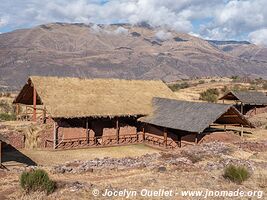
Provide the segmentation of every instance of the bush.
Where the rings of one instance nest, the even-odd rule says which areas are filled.
[[[233,182],[240,184],[244,181],[248,179],[250,177],[250,173],[248,172],[247,168],[246,168],[242,166],[238,166],[230,165],[226,167],[224,171],[224,178],[231,180]]]
[[[233,82],[238,82],[240,80],[239,76],[233,76],[231,77],[232,81]]]
[[[221,90],[222,93],[228,93],[230,91],[228,87],[226,86],[224,86]]]
[[[37,191],[44,191],[48,194],[52,193],[55,189],[55,182],[51,181],[48,175],[45,171],[41,169],[38,169],[30,172],[23,172],[20,177],[20,185],[26,192]]]
[[[182,82],[184,83],[179,83],[171,85],[169,85],[169,87],[172,91],[176,91],[182,89],[184,89],[190,87],[190,85],[186,82]]]
[[[199,99],[204,101],[213,102],[217,102],[219,94],[219,93],[218,89],[214,88],[210,89],[208,89],[205,91],[201,93],[200,92],[200,97]]]
[[[204,84],[206,82],[203,80],[199,80],[199,84]]]
[[[241,91],[248,91],[248,89],[247,88],[240,85],[235,85],[232,87],[232,91],[236,92]]]
[[[0,110],[1,110],[6,113],[14,112],[13,111],[14,109],[13,108],[7,101],[3,100],[1,100],[0,103]]]
[[[16,118],[15,114],[1,113],[0,114],[0,121],[12,121],[16,120]]]
[[[262,88],[265,90],[267,90],[267,82],[265,82],[264,84],[263,82]]]

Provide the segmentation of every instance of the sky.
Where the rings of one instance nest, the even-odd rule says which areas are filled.
[[[0,0],[0,33],[8,32],[17,29],[33,27],[42,24],[56,22],[83,23],[87,24],[92,23],[108,24],[113,23],[124,23],[137,24],[143,22],[149,23],[150,25],[180,32],[184,32],[207,39],[226,40],[245,40],[259,45],[263,45],[267,46],[267,0]]]

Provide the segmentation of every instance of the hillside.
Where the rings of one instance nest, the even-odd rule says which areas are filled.
[[[246,42],[236,43],[227,42],[225,43],[206,41],[196,37],[186,34],[164,31],[160,29],[153,29],[147,25],[131,26],[126,24],[105,26],[101,25],[68,24],[62,23],[54,23],[39,26],[31,29],[24,29],[18,30],[8,33],[0,34],[0,88],[18,89],[25,81],[28,75],[50,75],[67,76],[90,77],[110,77],[130,79],[162,79],[168,82],[171,81],[193,77],[220,76],[230,76],[234,75],[247,76],[260,76],[267,79],[267,62],[266,58],[267,52],[266,48],[262,48]]]

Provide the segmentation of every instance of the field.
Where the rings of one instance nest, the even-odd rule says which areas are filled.
[[[126,199],[127,195],[124,190],[133,192],[128,199],[176,199],[180,200],[209,199],[267,199],[267,131],[265,127],[267,123],[267,113],[263,113],[254,116],[252,120],[261,121],[261,126],[254,129],[245,128],[244,139],[238,136],[239,127],[228,127],[232,131],[209,136],[209,141],[198,145],[194,145],[171,151],[155,149],[144,145],[134,145],[115,147],[52,151],[39,149],[24,149],[14,152],[8,152],[5,156],[14,157],[18,162],[11,161],[3,163],[9,170],[0,170],[0,199],[21,199],[25,200],[46,199],[58,199],[62,200],[83,199]],[[47,195],[43,192],[33,192],[27,193],[20,188],[19,177],[24,170],[31,172],[32,168],[40,168],[47,171],[52,180],[56,181],[57,189],[51,194]],[[225,78],[204,79],[204,83],[199,84],[200,80],[186,81],[193,86],[175,91],[178,99],[193,101],[199,101],[199,94],[209,88],[216,88],[221,89],[226,86],[230,88],[237,84],[243,87],[251,87],[251,83],[233,83],[231,79]],[[238,166],[245,166],[251,176],[241,184],[235,183],[223,177],[225,167],[231,164]],[[246,196],[236,196],[232,197],[211,195],[216,191],[244,191]],[[140,192],[149,191],[160,191],[174,192],[172,196],[158,196],[142,196]],[[21,129],[29,124],[14,122],[0,122],[0,126],[6,126]],[[181,191],[203,191],[200,196],[183,196]],[[38,166],[27,167],[23,162],[32,161]],[[113,197],[104,197],[106,190],[113,194]],[[116,191],[122,191],[123,196],[114,196]],[[26,160],[19,159],[23,155]],[[205,198],[206,191],[210,194]],[[250,192],[254,193],[250,198]]]

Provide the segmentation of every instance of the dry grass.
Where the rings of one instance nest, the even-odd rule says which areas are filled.
[[[39,96],[46,107],[48,112],[54,117],[64,117],[68,118],[73,117],[104,116],[124,116],[133,115],[148,114],[152,109],[151,101],[153,97],[175,98],[175,96],[165,83],[161,81],[128,80],[110,79],[90,79],[68,78],[31,76],[29,80],[33,82]],[[29,86],[27,83],[22,91],[25,92]]]
[[[233,87],[235,85],[241,85],[245,87],[249,87],[251,85],[247,83],[234,83],[233,84],[232,79],[226,78],[216,78],[212,79],[200,79],[205,81],[205,83],[203,84],[198,84],[198,85],[194,87],[190,87],[185,89],[182,89],[174,93],[177,95],[178,99],[192,101],[199,101],[200,93],[201,93],[207,90],[207,89],[216,88],[220,90],[224,88],[226,86],[229,88]],[[190,83],[196,84],[200,81],[199,80],[195,80]],[[212,82],[212,80],[215,80],[215,82]]]
[[[27,199],[31,200],[36,199],[51,199],[68,200],[77,199],[78,196],[81,200],[86,199],[110,199],[100,196],[96,198],[92,195],[92,191],[94,188],[99,189],[102,193],[106,188],[111,189],[122,190],[126,188],[129,190],[135,190],[139,191],[144,188],[154,190],[163,189],[170,190],[174,190],[175,192],[179,192],[183,190],[203,190],[201,191],[212,190],[233,191],[238,189],[244,191],[256,190],[254,191],[263,190],[266,194],[265,180],[260,180],[258,175],[243,183],[242,188],[238,185],[230,182],[222,177],[222,171],[217,171],[207,172],[200,170],[196,170],[188,172],[178,171],[169,167],[165,173],[159,173],[153,170],[141,169],[137,169],[126,171],[104,171],[91,173],[77,174],[48,174],[52,179],[58,182],[66,184],[71,184],[78,181],[87,186],[87,188],[79,190],[73,190],[72,187],[64,187],[60,188],[50,195],[46,196],[42,193],[37,193],[26,195],[20,192],[18,184],[15,181],[15,176],[11,174],[7,177],[2,189],[4,195],[5,193],[5,189],[9,188],[12,192],[8,194],[9,198],[23,199]],[[193,200],[197,197],[181,197],[177,196],[169,199],[184,200],[186,199]],[[147,197],[143,198],[139,196],[130,199],[148,199]],[[245,197],[235,197],[236,200],[241,200]],[[113,199],[126,199],[121,197]],[[211,197],[207,199],[219,199]],[[219,198],[222,199],[233,199],[231,198]],[[11,186],[7,187],[8,182]]]
[[[40,165],[49,166],[62,163],[73,160],[88,160],[96,158],[112,157],[117,158],[115,157],[137,156],[143,155],[147,153],[155,153],[159,152],[159,150],[151,148],[147,146],[140,144],[136,145],[133,145],[116,147],[100,148],[75,149],[69,150],[59,150],[55,151],[51,150],[32,150],[24,149],[20,151],[27,156]]]

